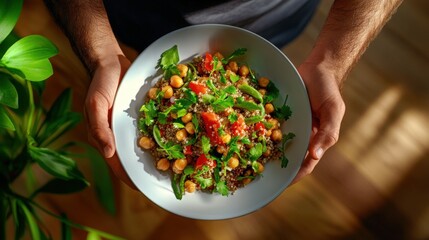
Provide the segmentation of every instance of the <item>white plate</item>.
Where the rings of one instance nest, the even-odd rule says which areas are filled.
[[[296,70],[286,56],[278,49],[270,43],[259,36],[246,30],[229,26],[212,24],[188,27],[172,32],[160,38],[143,51],[134,62],[124,77],[117,93],[113,109],[112,120],[114,134],[119,158],[130,178],[141,192],[157,205],[173,213],[183,216],[196,219],[226,219],[244,215],[254,211],[268,204],[284,191],[291,182],[299,169],[305,155],[308,146],[311,128],[311,114],[309,101],[304,84]],[[194,56],[217,51],[227,55],[238,48],[248,48],[244,59],[258,75],[270,78],[280,90],[281,98],[277,103],[281,103],[287,94],[289,103],[294,115],[281,127],[284,132],[294,132],[296,136],[287,148],[286,152],[289,162],[287,168],[280,168],[280,161],[276,161],[266,164],[262,179],[258,178],[250,184],[227,197],[216,194],[198,192],[190,194],[185,194],[181,201],[176,199],[171,187],[170,174],[161,173],[155,168],[153,159],[149,152],[142,151],[137,145],[138,134],[137,121],[140,107],[148,90],[159,79],[160,75],[155,68],[162,52],[178,44],[180,60],[184,62],[190,61]]]

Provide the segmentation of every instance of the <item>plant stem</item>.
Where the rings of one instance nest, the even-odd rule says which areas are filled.
[[[33,91],[33,89],[30,81],[27,81],[27,85],[29,96],[29,114],[30,114],[28,119],[26,132],[27,134],[27,136],[31,136],[33,121],[35,109]]]
[[[89,232],[93,232],[100,236],[101,237],[108,239],[115,240],[125,240],[124,238],[118,237],[108,233],[89,227],[79,224],[73,222],[69,220],[65,217],[58,215],[52,212],[30,199],[22,196],[13,192],[9,192],[4,195],[8,195],[13,198],[16,198],[29,203],[43,212],[51,216],[56,218],[65,224],[70,226],[76,228]]]

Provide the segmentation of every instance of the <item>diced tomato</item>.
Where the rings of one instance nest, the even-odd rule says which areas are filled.
[[[183,150],[184,154],[187,155],[191,155],[192,153],[192,146],[188,145],[189,146],[185,146]]]
[[[238,136],[243,137],[245,134],[246,124],[245,126],[244,118],[241,114],[236,121],[231,125],[230,130],[233,137]]]
[[[199,156],[196,162],[195,167],[196,169],[200,168],[205,165],[210,166],[208,167],[212,168],[216,167],[216,161],[214,161],[210,159],[207,158],[205,154],[203,154]]]
[[[202,112],[201,115],[204,125],[206,133],[209,138],[212,145],[224,145],[219,135],[218,130],[221,126],[218,115],[212,112]]]
[[[265,133],[265,129],[266,131],[264,124],[261,122],[259,122],[255,124],[254,129],[257,133],[259,135],[264,135]]]
[[[206,53],[204,61],[204,67],[206,71],[211,72],[213,69],[213,58],[211,54],[210,53]]]
[[[197,81],[190,81],[189,84],[189,88],[198,95],[201,93],[201,94],[205,94],[207,92],[207,88],[205,84],[196,82]]]

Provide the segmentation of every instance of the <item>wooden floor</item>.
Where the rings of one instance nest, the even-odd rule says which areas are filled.
[[[85,211],[88,207],[87,196],[49,198],[57,210],[73,212],[68,214],[75,221],[118,234],[128,239],[215,239],[429,239],[429,40],[429,0],[407,0],[400,8],[370,47],[345,83],[343,93],[347,108],[339,143],[327,153],[312,175],[289,188],[271,204],[252,214],[235,219],[220,221],[199,221],[186,219],[166,212],[151,203],[139,194],[128,190],[120,183],[117,191],[120,216],[109,218],[96,211]],[[38,0],[27,0],[17,30],[22,35],[33,33],[43,34],[54,41],[62,52],[54,59],[55,71],[54,78],[63,79],[64,86],[71,85],[76,89],[75,97],[83,99],[87,78],[83,68],[71,51],[65,38],[53,24]],[[309,51],[328,12],[331,1],[323,1],[312,22],[301,36],[283,50],[295,64],[299,64]],[[67,206],[78,201],[80,212]],[[54,86],[51,91],[58,91]]]

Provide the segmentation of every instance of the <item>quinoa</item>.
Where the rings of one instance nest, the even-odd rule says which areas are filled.
[[[150,151],[155,160],[154,164],[162,171],[171,171],[173,189],[177,198],[181,199],[185,192],[202,191],[217,192],[225,196],[248,184],[263,173],[264,165],[272,161],[284,158],[283,154],[285,139],[279,128],[281,123],[287,120],[292,112],[286,104],[276,108],[271,104],[279,96],[279,91],[271,81],[266,85],[259,83],[256,75],[246,63],[236,62],[234,58],[244,54],[245,50],[239,49],[226,58],[219,53],[207,53],[203,56],[196,57],[189,63],[180,64],[174,57],[178,54],[176,45],[161,55],[159,67],[165,72],[149,93],[140,109],[139,124],[140,137],[139,144],[144,151]],[[237,65],[237,69],[229,67]]]

